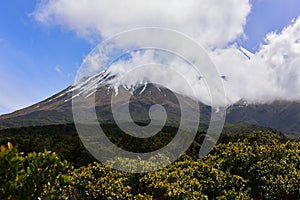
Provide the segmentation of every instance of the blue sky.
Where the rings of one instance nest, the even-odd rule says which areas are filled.
[[[5,113],[33,103],[41,100],[63,89],[72,83],[77,69],[85,55],[91,50],[92,45],[82,38],[77,37],[75,33],[71,32],[60,27],[54,27],[42,25],[35,20],[31,14],[35,7],[36,1],[5,1],[1,3],[0,24],[0,99],[8,99],[4,106],[0,104],[0,113]]]
[[[78,69],[84,57],[96,46],[99,41],[95,42],[91,42],[65,26],[47,24],[43,24],[37,21],[32,14],[36,7],[36,1],[27,1],[5,0],[1,2],[0,11],[0,114],[7,113],[35,103],[52,95],[72,84]],[[279,31],[290,23],[290,21],[300,15],[300,0],[252,0],[252,9],[247,21],[244,33],[248,39],[238,39],[237,43],[250,51],[255,52],[263,41],[267,33],[274,31]]]
[[[244,47],[251,51],[255,51],[259,46],[265,37],[267,33],[274,31],[279,31],[290,23],[290,21],[300,15],[300,1],[296,0],[250,0],[253,6],[250,15],[248,16],[247,23],[245,28],[245,32],[248,38],[249,39],[241,43]]]

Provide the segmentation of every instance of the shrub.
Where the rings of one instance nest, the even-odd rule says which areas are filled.
[[[62,188],[68,184],[69,180],[68,172],[70,167],[66,161],[61,161],[58,156],[54,153],[49,152],[45,150],[43,153],[30,153],[26,156],[18,152],[16,148],[10,143],[8,143],[8,147],[1,146],[0,161],[0,180],[1,184],[0,189],[0,199],[35,199],[39,198],[46,199],[56,199],[60,194],[60,190],[56,190],[53,188]]]
[[[258,131],[242,138],[232,142],[217,144],[209,155],[202,159],[194,159],[184,155],[176,162],[160,170],[142,174],[136,174],[120,172],[100,163],[94,163],[75,169],[66,162],[61,160],[56,154],[46,151],[42,153],[29,153],[25,155],[21,153],[10,143],[5,146],[1,145],[0,160],[0,199],[104,199],[300,199],[300,143],[293,141],[284,142],[277,136],[269,132]],[[129,172],[138,169],[155,169],[157,163],[169,163],[168,158],[161,155],[151,158],[154,164],[144,165],[144,161],[139,158],[135,160],[117,158],[110,161],[111,166],[124,166]]]

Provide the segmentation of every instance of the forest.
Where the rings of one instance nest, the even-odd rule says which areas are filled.
[[[203,158],[197,158],[196,153],[205,134],[199,132],[191,148],[175,162],[165,168],[152,172],[141,174],[127,173],[116,170],[95,160],[85,149],[77,135],[72,130],[73,125],[67,125],[65,134],[54,134],[56,127],[43,127],[50,130],[49,134],[43,135],[38,127],[31,135],[24,130],[18,134],[13,130],[2,132],[1,136],[0,171],[0,199],[290,199],[300,199],[300,141],[292,141],[282,135],[271,130],[253,130],[248,133],[231,135],[223,134],[219,142],[213,149],[210,154]],[[111,165],[125,165],[129,167],[147,167],[137,158],[133,161],[123,158],[113,160]],[[115,141],[118,145],[127,143],[127,148],[136,143],[125,137],[120,138],[110,125],[106,129],[111,130],[110,139]],[[172,131],[170,127],[161,132],[155,143],[161,146],[160,141],[168,140]],[[145,145],[135,145],[135,150],[144,151]],[[155,159],[166,160],[162,155],[157,155]],[[62,127],[57,127],[61,131]]]

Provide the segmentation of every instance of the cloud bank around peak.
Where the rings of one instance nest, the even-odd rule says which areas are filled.
[[[149,1],[133,0],[107,0],[95,1],[79,0],[75,1],[65,0],[48,0],[40,2],[33,14],[38,21],[47,24],[58,24],[72,30],[88,39],[96,35],[103,39],[110,37],[120,32],[140,27],[162,27],[176,30],[189,36],[206,48],[209,55],[222,75],[227,76],[224,85],[228,98],[228,102],[233,103],[243,98],[250,103],[267,103],[277,100],[300,101],[300,16],[280,32],[274,32],[267,34],[264,42],[257,52],[253,54],[244,49],[242,53],[234,41],[244,36],[244,27],[247,22],[247,17],[251,11],[251,3],[247,0],[185,0],[170,0],[166,1],[156,0]],[[120,71],[127,69],[123,63],[118,65]],[[142,55],[133,55],[133,59],[142,59]],[[153,59],[147,53],[147,59]]]
[[[216,50],[209,54],[222,73],[228,76],[228,81],[225,83],[230,90],[239,97],[247,100],[253,103],[268,103],[277,100],[300,101],[300,17],[296,18],[280,32],[273,32],[268,34],[265,39],[265,43],[261,45],[259,50],[257,53],[253,54],[248,53],[250,59],[246,58],[235,46],[226,49]]]
[[[244,26],[246,23],[246,18],[251,10],[251,6],[248,0],[208,0],[170,0],[166,1],[156,0],[147,1],[135,0],[103,0],[99,1],[95,0],[90,1],[82,0],[73,1],[67,0],[49,0],[47,1],[41,1],[33,14],[37,20],[43,23],[58,24],[66,26],[81,35],[88,37],[99,33],[102,38],[106,38],[123,31],[139,27],[160,27],[173,29],[181,32],[193,38],[202,45],[210,47],[222,47],[233,41],[243,34]]]

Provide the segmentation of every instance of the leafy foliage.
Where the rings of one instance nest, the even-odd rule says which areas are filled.
[[[187,155],[182,156],[178,161],[160,170],[143,174],[136,174],[120,172],[100,163],[95,162],[88,165],[77,168],[72,167],[67,161],[63,161],[54,153],[49,152],[21,154],[10,142],[7,146],[1,146],[0,161],[0,199],[131,199],[300,199],[300,143],[295,141],[284,141],[279,135],[266,131],[257,131],[246,136],[226,139],[226,141],[215,146],[211,154],[201,159],[195,159]],[[129,162],[128,159],[117,158],[111,161],[110,165],[124,165]],[[138,158],[132,162],[126,167],[146,167]],[[158,155],[156,159],[164,160],[163,155]]]
[[[217,167],[221,170],[230,172],[230,174],[245,177],[248,181],[247,185],[251,190],[252,196],[261,199],[300,199],[300,143],[288,141],[285,143],[281,143],[279,136],[268,132],[266,133],[259,131],[253,133],[243,140],[238,142],[218,145],[214,150],[214,152],[207,157],[205,162],[209,162],[213,166]]]
[[[60,192],[59,190],[54,190],[54,187],[60,186],[62,190],[64,186],[67,185],[70,178],[67,174],[67,171],[71,168],[66,161],[61,161],[59,157],[54,153],[49,152],[45,150],[43,153],[30,153],[26,156],[25,156],[18,152],[16,148],[10,143],[8,143],[8,147],[1,145],[0,162],[0,180],[1,184],[0,191],[0,199],[36,199],[39,197],[45,199],[56,199]]]

